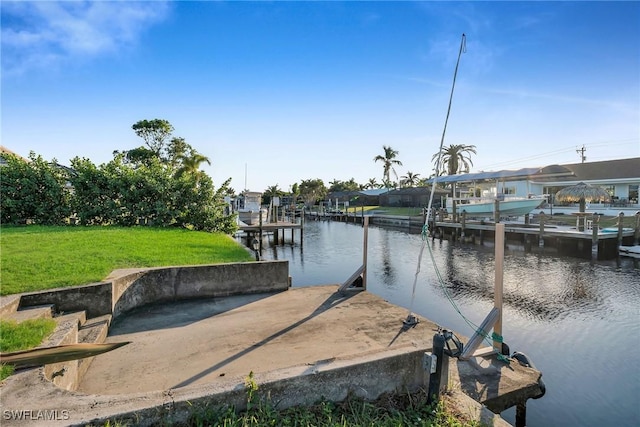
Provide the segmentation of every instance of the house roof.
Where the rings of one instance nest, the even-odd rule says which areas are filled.
[[[461,174],[438,177],[436,181],[440,183],[467,182],[490,180],[513,180],[530,179],[539,182],[585,181],[619,179],[627,179],[640,178],[640,157],[632,158],[594,162],[559,165],[555,164],[537,168],[524,168],[516,170],[507,170]],[[433,179],[426,181],[432,183]]]
[[[507,170],[460,174],[454,175],[442,176],[437,178],[437,183],[467,182],[511,178],[520,178],[532,175],[539,171],[541,168],[523,168],[516,170]],[[427,181],[428,183],[432,183],[434,179],[432,178]]]
[[[537,181],[583,181],[640,178],[640,157],[605,161],[559,165],[552,165],[541,169],[539,176],[535,175],[531,178]]]

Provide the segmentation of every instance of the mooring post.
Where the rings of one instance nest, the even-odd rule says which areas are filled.
[[[623,242],[623,236],[624,216],[624,212],[620,212],[618,216],[618,246],[621,246]]]
[[[598,214],[594,214],[592,218],[592,247],[591,252],[593,260],[597,260],[598,256],[598,249],[599,227],[599,220],[600,216]]]
[[[435,360],[435,373],[432,366],[429,382],[428,395],[428,402],[436,402],[439,400],[441,393],[446,391],[448,384],[449,357],[444,351],[446,340],[444,336],[440,331],[433,336],[432,355],[431,364],[434,362],[433,357]]]
[[[466,210],[463,210],[461,214],[461,240],[464,241],[466,233],[465,234],[466,221],[466,217],[467,213]]]
[[[258,214],[259,220],[259,248],[260,254],[261,254],[263,247],[262,241],[263,231],[263,223],[262,212],[259,211],[259,216]]]
[[[303,245],[303,234],[305,218],[305,209],[303,208],[300,221],[300,242],[301,248]]]
[[[516,420],[515,427],[526,427],[526,400],[525,402],[519,403],[517,404],[516,409]]]
[[[544,212],[541,212],[539,216],[539,247],[542,248],[544,247],[544,230],[545,216]]]
[[[640,243],[640,211],[637,211],[635,215],[635,219],[636,219],[635,223],[634,240],[634,245],[639,245]]]

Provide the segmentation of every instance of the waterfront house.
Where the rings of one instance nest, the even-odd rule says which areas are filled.
[[[623,159],[559,165],[555,164],[542,167],[460,174],[438,177],[437,182],[444,185],[449,185],[455,193],[455,197],[474,196],[478,197],[485,196],[506,195],[515,197],[546,196],[549,208],[554,205],[554,195],[563,188],[582,182],[603,187],[610,194],[612,199],[610,203],[595,204],[599,210],[618,208],[633,210],[640,208],[638,193],[640,184],[640,157]]]

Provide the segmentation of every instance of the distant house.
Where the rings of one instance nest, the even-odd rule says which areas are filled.
[[[23,160],[28,162],[30,160],[21,156],[9,149],[1,145],[0,146],[0,154],[9,154],[14,155]],[[6,165],[7,163],[3,156],[0,155],[0,167]]]
[[[437,182],[443,184],[451,184],[455,189],[455,197],[505,195],[525,197],[532,195],[548,195],[551,202],[556,192],[563,188],[582,182],[593,185],[597,185],[606,189],[612,197],[614,204],[626,207],[640,207],[638,203],[638,194],[640,183],[640,157],[605,161],[559,165],[551,165],[539,168],[530,168],[462,174],[438,177]]]
[[[380,194],[380,205],[383,206],[408,207],[424,207],[428,206],[430,195],[431,197],[431,187],[405,187],[407,188],[394,189]],[[439,188],[436,188],[434,196],[433,205],[436,208],[440,206],[442,196],[446,196],[450,191]]]
[[[638,195],[640,183],[640,157],[626,159],[562,165],[554,165],[541,168],[537,174],[531,177],[531,184],[536,193],[553,195],[563,188],[582,182],[603,187],[612,197],[614,205],[618,204],[622,206],[633,205],[638,205]]]
[[[337,203],[342,206],[346,203],[350,206],[375,206],[379,205],[379,195],[388,190],[384,189],[372,189],[368,190],[349,191],[331,192],[327,194],[325,204],[327,206],[335,206]]]

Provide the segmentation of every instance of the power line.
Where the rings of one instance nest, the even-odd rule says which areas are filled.
[[[560,154],[573,152],[574,150],[580,152],[584,149],[585,151],[590,148],[594,148],[606,146],[608,147],[624,145],[629,145],[633,143],[639,143],[638,139],[624,139],[626,140],[606,141],[588,144],[583,144],[582,148],[576,150],[576,146],[567,147],[560,149],[536,155],[534,155],[486,165],[483,169],[488,169],[507,165],[511,165],[554,156]],[[586,155],[584,160],[586,160]]]

